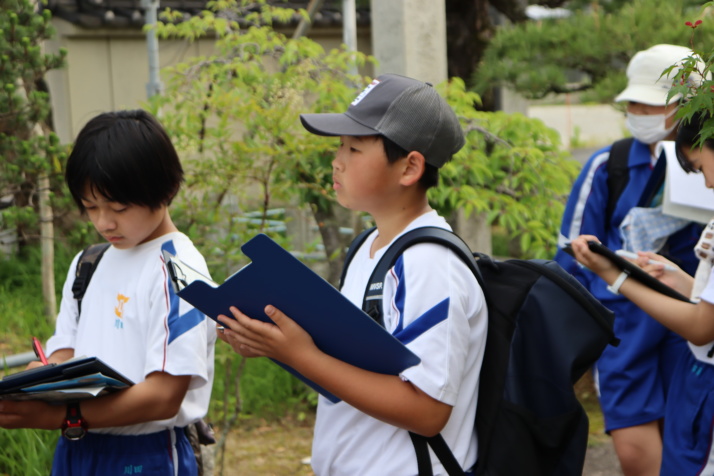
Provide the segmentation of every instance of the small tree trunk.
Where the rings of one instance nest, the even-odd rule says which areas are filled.
[[[39,179],[39,198],[42,265],[42,284],[45,315],[49,323],[54,323],[57,311],[55,290],[54,269],[54,241],[53,212],[50,204],[49,179],[47,175],[43,174]]]
[[[322,209],[317,207],[313,207],[313,214],[315,219],[318,224],[318,229],[322,239],[328,261],[328,275],[325,280],[337,286],[341,274],[345,253],[346,239],[341,236],[339,230],[341,225],[340,220],[335,211],[334,207],[331,206],[327,209]]]
[[[47,173],[43,173],[38,179],[38,194],[40,225],[40,231],[42,262],[41,267],[44,308],[45,316],[49,323],[53,324],[55,320],[57,311],[55,290],[54,269],[54,238],[53,215],[50,199],[50,181]],[[44,135],[40,125],[36,125],[33,131],[35,135]]]

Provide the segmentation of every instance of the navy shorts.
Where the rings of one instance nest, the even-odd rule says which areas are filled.
[[[618,347],[607,346],[595,366],[595,380],[599,394],[601,407],[607,432],[618,429],[646,424],[664,418],[667,394],[674,367],[689,350],[684,339],[670,331],[653,319],[638,310],[631,315],[625,312],[620,313],[615,317],[614,328],[615,334],[621,341]]]
[[[664,427],[663,442],[663,456],[661,476],[710,475],[714,474],[713,428],[714,422],[714,366],[699,361],[689,352],[680,361],[669,392]]]
[[[71,441],[61,437],[55,451],[51,476],[103,475],[110,476],[142,475],[161,476],[197,476],[198,470],[195,456],[183,428],[176,429],[141,435],[117,435],[101,434],[89,432],[83,439]]]

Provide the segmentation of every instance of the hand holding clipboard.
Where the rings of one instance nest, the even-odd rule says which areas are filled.
[[[623,257],[599,242],[592,240],[587,242],[589,249],[593,252],[608,258],[613,264],[633,278],[650,288],[660,293],[675,299],[691,303],[692,301],[686,296],[655,278],[650,275],[634,263]],[[568,244],[562,250],[574,257],[572,247]]]

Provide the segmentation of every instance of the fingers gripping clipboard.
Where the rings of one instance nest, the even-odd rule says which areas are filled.
[[[622,270],[630,276],[648,287],[660,293],[678,300],[690,303],[693,303],[689,298],[663,283],[650,275],[637,265],[619,255],[601,243],[594,241],[587,241],[591,251],[606,257]],[[573,256],[572,249],[568,243],[562,250]]]
[[[219,285],[165,251],[165,261],[174,289],[179,296],[214,320],[220,315],[231,317],[230,306],[236,307],[251,318],[271,322],[264,312],[265,305],[270,304],[281,310],[309,333],[318,347],[325,353],[363,369],[384,374],[397,375],[407,368],[419,363],[420,359],[391,334],[350,301],[335,288],[266,235],[259,234],[244,244],[241,249],[252,261]],[[332,401],[339,401],[336,397],[282,363],[277,363]]]

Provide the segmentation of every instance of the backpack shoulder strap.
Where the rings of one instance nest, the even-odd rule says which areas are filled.
[[[72,286],[73,297],[78,301],[78,321],[81,314],[81,302],[96,267],[104,253],[109,247],[111,243],[99,243],[90,245],[84,249],[78,260],[75,272],[75,279]]]
[[[339,286],[338,290],[342,288],[348,267],[353,258],[357,251],[369,235],[376,227],[371,227],[365,230],[364,230],[357,235],[350,244],[346,254],[339,282]]]
[[[608,172],[608,177],[607,181],[609,194],[608,201],[606,208],[606,215],[608,222],[612,215],[619,199],[626,186],[629,181],[629,168],[628,166],[629,154],[634,138],[629,138],[621,139],[613,143],[610,152],[606,167]]]
[[[485,289],[484,282],[473,254],[466,244],[454,233],[440,227],[421,227],[410,231],[398,238],[386,251],[374,269],[366,286],[362,308],[365,312],[382,325],[382,297],[383,283],[388,271],[407,248],[418,243],[436,243],[447,247],[456,253],[475,275],[480,286]]]

